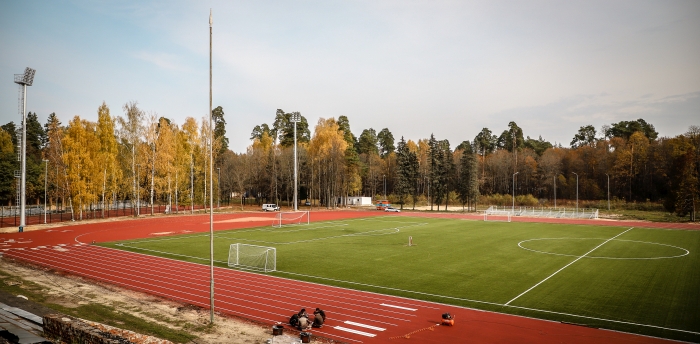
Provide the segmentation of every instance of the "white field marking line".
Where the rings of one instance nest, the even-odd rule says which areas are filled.
[[[470,299],[454,297],[399,289],[386,287],[368,285],[376,288],[394,290],[422,295],[437,297],[462,301],[478,303],[522,309],[546,313],[556,314],[585,319],[599,320],[600,321],[660,329],[672,331],[681,332],[700,335],[700,332],[696,332],[653,325],[643,324],[631,322],[592,317],[581,315],[530,308],[518,306],[500,304],[491,302],[474,300]],[[521,317],[545,321],[551,321],[542,319],[510,314],[458,306],[432,302],[431,301],[417,300],[423,303],[434,304],[459,308],[473,309],[473,310],[498,314],[503,314],[517,317]],[[126,252],[130,254],[142,255],[146,257],[154,258],[196,265],[195,263],[183,262],[174,260],[167,258],[149,256],[140,253]],[[389,296],[365,291],[360,292],[394,298],[405,299],[405,298],[397,296]],[[360,284],[360,283],[338,280],[333,280],[335,281],[353,284]],[[303,276],[329,280],[331,279],[307,275],[301,275]],[[119,252],[125,252],[108,248],[100,247],[100,249],[111,250]],[[344,288],[321,285],[321,286],[342,289]],[[286,280],[283,278],[272,276],[266,276],[269,277]],[[304,283],[317,284],[310,282],[302,282]],[[259,274],[251,274],[256,276]],[[289,280],[295,282],[297,280]],[[415,300],[407,299],[413,301]]]
[[[426,225],[428,223],[416,223],[414,222],[406,226],[401,226],[394,228],[386,228],[368,231],[357,233],[323,237],[297,241],[279,242],[268,241],[251,239],[234,236],[224,236],[218,235],[215,237],[222,237],[231,240],[237,240],[249,242],[262,243],[272,245],[276,244],[277,245],[293,244],[316,241],[323,240],[346,237],[363,236],[369,236],[390,235],[399,232],[401,228],[407,228],[409,227]],[[268,231],[282,234],[296,231]],[[340,226],[332,226],[336,228]],[[382,233],[386,231],[390,232]]]
[[[549,313],[562,315],[585,319],[589,319],[615,323],[645,327],[656,328],[671,331],[681,332],[700,335],[700,332],[696,332],[653,325],[643,324],[631,322],[592,317],[581,315],[551,311],[525,307],[501,304],[492,302],[455,297],[400,289],[373,285],[364,284],[355,282],[332,279],[308,275],[299,274],[281,271],[278,272],[303,276],[310,278],[314,278],[328,280],[345,283],[372,287],[380,289],[384,289],[440,298],[461,301],[498,306],[503,306],[513,308],[524,309],[539,312]],[[544,321],[553,321],[549,320],[513,314],[485,310],[473,308],[440,303],[430,301],[418,300],[421,302],[458,308],[462,308],[497,314],[503,314],[516,317],[520,317]],[[393,298],[405,298],[398,296],[390,296]],[[366,291],[364,292],[380,295],[384,295]]]
[[[394,305],[382,303],[383,304],[379,304],[382,306],[396,308],[400,309],[413,311],[417,311],[417,309],[410,308]]]
[[[252,303],[274,308],[282,308],[276,306],[254,301],[252,300],[259,299],[268,300],[271,295],[277,296],[281,299],[297,300],[302,303],[308,302],[303,299],[295,298],[296,292],[291,292],[290,295],[274,294],[266,293],[264,297],[257,294],[249,294],[238,292],[237,294],[244,296],[250,296],[247,298],[241,298],[230,296],[228,298],[245,301]],[[180,270],[184,270],[186,271],[177,274],[173,274],[165,272],[161,272],[160,277],[167,280],[182,281],[182,275],[191,275],[205,277],[204,270],[200,269],[194,271],[202,273],[189,273],[187,268],[181,269],[177,267]],[[389,312],[373,307],[364,307],[365,311],[369,309],[383,311],[383,314],[365,312],[369,315],[383,316],[384,318],[402,321],[411,321],[409,320],[386,315],[386,313],[393,313],[401,315],[407,315],[399,312]],[[120,259],[122,260],[115,260],[114,265],[100,264],[106,266],[105,270],[115,272],[110,267],[118,266],[121,265],[129,268],[131,265],[122,263],[130,260]],[[254,289],[242,288],[237,285],[228,284],[224,282],[223,283],[219,277],[219,283],[216,284],[220,287],[231,287],[248,291],[257,291],[260,289]],[[359,310],[343,307],[341,302],[341,305],[336,305],[335,308],[353,312],[359,312]],[[99,261],[112,262],[104,260],[105,255],[87,255],[83,254],[82,257],[86,257],[103,258]],[[67,261],[76,261],[76,264],[80,264],[83,260],[75,258]],[[279,301],[276,303],[284,303],[295,306],[299,303],[294,303]],[[180,284],[165,282],[172,285],[181,286]],[[191,288],[183,286],[183,288],[199,290],[200,289]],[[199,279],[192,277],[191,280],[199,281]],[[188,282],[191,284],[198,285],[196,282]],[[238,284],[247,285],[246,283],[237,282]],[[165,275],[175,276],[173,278],[167,277]],[[319,298],[319,300],[327,301],[327,299]],[[361,318],[367,320],[372,321],[371,319]],[[138,271],[133,269],[127,271]],[[152,265],[162,265],[156,263]],[[351,314],[347,314],[347,316],[352,316]],[[149,274],[146,270],[145,274]],[[262,287],[270,287],[265,285]],[[254,287],[258,285],[253,285]]]
[[[21,256],[20,259],[44,266],[49,266],[61,269],[61,270],[71,272],[77,275],[84,276],[97,280],[104,281],[109,281],[110,283],[114,283],[118,285],[125,286],[138,290],[142,290],[153,293],[156,295],[166,295],[172,297],[173,299],[186,301],[195,304],[208,304],[208,302],[203,302],[191,300],[183,297],[178,297],[154,290],[129,284],[124,282],[119,282],[105,278],[105,275],[99,276],[69,268],[56,266],[47,262],[30,257]],[[178,291],[178,292],[197,297],[197,295],[170,288],[166,288],[161,286],[160,290]],[[144,284],[154,286],[148,283],[142,283]],[[208,301],[208,298],[204,300]]]
[[[365,336],[370,337],[375,337],[376,335],[374,334],[356,330],[339,326],[333,326],[333,328],[344,331],[349,332],[356,334]]]
[[[240,288],[239,285],[250,286],[254,288],[253,291],[257,291],[260,290],[260,287],[269,287],[269,282],[265,283],[249,283],[241,282],[239,278],[231,277],[235,284],[236,285],[229,285],[225,279],[222,285],[222,281],[217,285],[231,286],[229,287]],[[195,270],[195,269],[182,268],[181,265],[176,268],[179,270],[193,270],[200,273],[190,273],[186,272],[176,275],[182,277],[183,274],[197,276],[204,276],[204,270],[202,269]],[[110,262],[104,259],[109,258],[109,254],[106,254],[101,252],[95,254],[94,257],[102,259],[99,261],[105,261]],[[131,261],[128,259],[124,259],[123,256],[118,258],[113,259],[117,261],[116,265],[127,265],[122,263]],[[369,306],[370,305],[375,304],[370,301],[362,301],[368,303],[368,307],[363,309],[374,309],[378,310],[380,309]],[[351,299],[355,302],[347,302],[349,304],[353,305],[357,305],[357,301],[356,297]],[[124,255],[132,254],[130,252],[126,252],[115,250],[111,250],[115,252],[120,252]],[[161,265],[167,268],[173,268],[165,264],[160,264],[160,260],[159,263],[155,263],[154,265]],[[347,309],[341,305],[346,302],[344,302],[341,301],[340,305],[335,307],[341,309]],[[290,297],[290,295],[277,295],[281,298]],[[319,300],[327,301],[332,301],[322,298],[316,298]],[[390,317],[397,320],[408,321],[404,319]],[[178,262],[181,264],[191,264],[193,263]],[[195,267],[200,267],[202,266],[196,263]],[[92,257],[93,255],[87,255],[83,254],[84,256],[88,256]],[[252,296],[255,297],[260,298],[260,296],[254,295]],[[396,313],[401,315],[407,315],[402,313]],[[151,257],[153,260],[155,257],[147,256],[145,257]],[[349,309],[347,310],[354,311],[358,310]],[[250,290],[252,289],[244,288],[243,289]],[[335,298],[333,301],[338,302]],[[295,292],[291,294],[296,295]],[[387,311],[381,310],[385,313]],[[161,258],[155,258],[156,259],[163,259]],[[285,289],[291,289],[290,287]],[[293,295],[291,299],[294,299]],[[313,301],[317,303],[319,301]],[[394,313],[396,312],[388,312],[390,313]],[[218,279],[221,281],[221,278]],[[193,279],[196,277],[192,277]]]
[[[182,275],[193,275],[192,280],[199,281],[196,276],[206,277],[203,269],[196,269],[182,268],[177,265],[177,270],[184,270],[185,272],[174,274],[163,272],[158,276],[160,276],[165,279],[178,281],[182,281]],[[112,267],[121,265],[131,267],[131,265],[122,263],[130,261],[129,259],[116,259],[113,261],[108,261],[104,259],[107,255],[101,255],[81,254],[80,257],[88,257],[101,258],[100,262],[114,262],[114,265],[102,264],[108,269]],[[260,293],[256,294],[236,293],[245,296],[251,296],[244,299],[228,296],[230,298],[268,306],[274,308],[282,308],[253,301],[255,299],[262,299],[267,300],[271,294],[267,293],[265,297],[259,295]],[[307,302],[302,299],[295,298],[296,292],[291,293],[291,295],[273,294],[281,299],[287,298],[288,299],[294,299],[298,300],[302,303]],[[226,287],[230,287],[247,290],[248,291],[256,291],[261,290],[258,288],[254,289],[242,288],[236,285],[219,282],[217,285]],[[410,320],[387,316],[385,310],[383,314],[373,313],[366,313],[370,315],[383,316],[385,318],[403,321],[408,321]],[[336,305],[334,308],[346,310],[353,312],[357,312],[360,310],[342,307],[342,302],[340,306]],[[69,261],[74,261],[74,259],[79,266],[83,259],[74,258]],[[364,310],[371,309],[376,310],[380,310],[379,308],[369,307],[365,307]],[[299,305],[296,303],[292,303],[281,301],[281,303],[286,303],[292,305]],[[195,273],[189,273],[188,270],[192,270],[196,272],[200,272],[199,274]],[[176,276],[173,278],[165,277],[165,275]],[[402,313],[392,312],[387,313],[395,313],[401,315],[406,315]],[[165,265],[163,264],[155,263],[151,265]],[[327,299],[319,298],[319,300],[329,301]],[[190,284],[198,285],[195,282],[190,282]],[[247,285],[246,283],[236,282],[240,284]],[[362,318],[365,320],[372,321],[374,320]],[[269,287],[269,285],[263,285],[263,287]],[[255,287],[258,286],[254,284],[251,286]],[[111,268],[109,271],[115,272]],[[142,261],[138,264],[144,264]],[[169,283],[175,285],[180,285],[173,283]],[[351,314],[347,314],[347,316],[352,316]],[[202,265],[197,265],[195,266],[199,267]],[[334,301],[337,303],[337,300],[331,300]],[[318,300],[313,302],[318,303]],[[132,269],[131,271],[138,271]],[[122,250],[117,252],[123,252]],[[177,278],[178,275],[181,278]],[[183,264],[182,266],[187,266]],[[221,294],[222,296],[226,295]],[[391,325],[390,323],[386,323]]]
[[[634,228],[632,227],[607,240],[592,249],[568,264],[558,270],[544,279],[522,293],[517,296],[503,305],[508,305],[512,302],[528,292],[544,282],[566,268],[579,260],[583,258],[608,242],[618,237]]]
[[[692,331],[677,329],[664,327],[654,325],[642,324],[632,322],[616,320],[607,319],[594,317],[579,315],[560,312],[539,309],[523,307],[519,306],[507,305],[503,305],[505,306],[514,308],[534,311],[568,316],[581,318],[601,321],[608,322],[646,327],[672,331],[681,332],[698,335],[700,335],[700,332],[696,332]],[[623,332],[626,333],[631,333],[629,332]],[[642,335],[640,334],[634,334],[637,335]]]
[[[672,247],[686,252],[680,255],[674,256],[646,257],[633,257],[629,258],[619,257],[586,257],[592,259],[599,259],[622,260],[645,260],[664,259],[677,258],[685,256],[689,254],[688,250],[681,247],[676,246],[672,245],[653,242],[640,241],[634,240],[616,239],[612,241],[618,241],[633,242],[656,245]],[[524,240],[518,243],[518,246],[523,249],[534,252],[553,255],[564,256],[579,257],[575,255],[555,253],[543,251],[536,250],[525,247],[520,244],[531,241],[546,240],[557,240],[561,239],[572,240],[605,240],[602,238],[539,238],[537,239],[532,239]]]
[[[164,251],[153,250],[135,246],[131,246],[122,244],[115,244],[118,246],[131,248],[143,251],[159,253],[168,255],[194,259],[200,260],[209,261],[209,258],[191,256]],[[214,262],[224,264],[228,264],[228,261],[224,261],[214,260]]]
[[[220,286],[229,287],[246,290],[247,291],[258,291],[258,294],[249,294],[241,293],[239,294],[251,296],[253,299],[258,298],[266,299],[267,298],[259,295],[260,287],[269,287],[269,284],[258,284],[241,282],[233,277],[231,278],[235,284],[228,284],[227,281],[216,283]],[[153,265],[163,266],[167,268],[176,268],[181,271],[185,271],[177,274],[172,274],[164,272],[160,275],[171,275],[176,277],[174,278],[163,277],[181,282],[183,275],[190,275],[192,279],[199,281],[198,277],[206,277],[203,269],[195,269],[183,268],[184,264],[175,267],[153,262]],[[287,295],[277,294],[264,294],[267,296],[277,296],[281,299],[285,298],[289,299],[298,300],[304,304],[304,299],[295,298],[296,294],[296,290]],[[80,256],[99,258],[101,259],[98,261],[113,262],[105,259],[109,255],[105,254],[83,254]],[[114,265],[121,265],[131,267],[131,265],[123,263],[131,261],[131,260],[120,257],[118,258],[114,258]],[[351,309],[341,306],[346,302],[341,302],[340,305],[336,305],[335,308],[357,312],[360,310],[355,309]],[[362,309],[365,310],[370,309],[383,311],[385,315],[387,311],[369,306]],[[313,302],[318,303],[318,300],[329,301],[333,301],[337,304],[338,300],[331,300],[323,298],[318,298]],[[402,321],[410,321],[408,320],[384,315],[384,317]],[[255,289],[242,288],[240,285],[254,287]],[[353,299],[353,303],[347,302],[348,304],[357,305],[356,299]],[[395,313],[401,315],[407,315],[399,312],[387,312],[390,313]],[[367,313],[367,314],[380,316],[383,314]],[[189,273],[190,270],[195,271],[195,273]],[[374,304],[369,301],[365,301],[369,304]],[[136,263],[143,264],[143,261]],[[112,265],[102,264],[108,266],[114,266]],[[218,281],[222,281],[220,277]],[[202,266],[198,264],[197,267]]]
[[[163,282],[169,285],[173,285],[181,288],[181,289],[165,287],[161,285],[149,283],[141,281],[140,283],[157,288],[155,289],[150,289],[133,285],[123,282],[119,282],[119,280],[133,282],[137,279],[129,278],[118,278],[112,279],[113,275],[106,274],[101,277],[93,275],[89,273],[50,264],[52,256],[49,256],[45,259],[49,261],[40,260],[24,257],[22,259],[44,266],[51,266],[56,267],[62,270],[71,272],[78,275],[85,276],[101,281],[105,281],[147,292],[157,295],[164,295],[176,300],[181,300],[195,304],[200,304],[208,307],[208,296],[201,296],[181,290],[184,289],[190,289],[206,293],[208,286],[203,284],[201,289],[197,288],[189,287],[167,282]],[[217,302],[231,305],[236,307],[245,308],[284,317],[285,315],[268,311],[258,308],[237,304],[220,299]],[[163,289],[173,291],[189,295],[198,298],[203,298],[206,302],[195,301],[177,296],[168,294],[161,291]],[[141,277],[146,280],[150,280],[158,282],[162,280],[145,277],[142,275],[137,275],[137,277]],[[237,300],[242,300],[239,298],[231,297],[223,294],[218,294],[222,297]],[[243,301],[254,304],[265,305],[248,299],[243,299]],[[285,308],[266,305],[269,308],[274,308],[283,309]],[[86,265],[78,263],[81,260],[77,260],[75,265]],[[97,272],[97,271],[86,268],[90,272]],[[148,275],[153,277],[153,274]]]
[[[360,327],[368,328],[373,330],[380,331],[384,331],[387,329],[364,324],[351,321],[344,321],[345,324],[352,325]]]
[[[283,271],[276,272],[323,280],[327,280],[349,284],[359,285],[373,287],[379,289],[391,290],[428,296],[482,304],[515,308],[519,308],[547,313],[559,314],[574,317],[585,319],[591,319],[614,323],[618,323],[644,327],[658,328],[671,331],[682,332],[700,335],[700,332],[696,332],[644,324],[622,321],[591,317],[567,313],[563,313],[524,307],[502,304],[491,302],[434,294],[381,286],[372,285],[355,282],[347,281]],[[419,302],[444,306],[473,309],[478,311],[510,315],[510,316],[523,317],[521,316],[478,309],[445,304],[421,300],[414,300],[398,296],[389,296],[373,292],[363,291],[362,293],[370,294]],[[356,291],[351,289],[336,287],[310,282],[303,282],[321,286],[328,288],[336,288],[341,290]],[[288,283],[297,283],[298,281],[275,276],[263,275],[266,278],[270,278],[291,281]],[[259,274],[255,274],[244,271],[234,270],[240,273],[246,273],[253,277],[261,276]],[[156,258],[142,253],[134,252],[127,252],[130,254],[134,254],[152,258]],[[158,257],[156,259],[161,259],[174,262],[182,262],[170,258]],[[112,250],[119,252],[124,252],[116,249],[101,247],[101,249]],[[546,320],[529,317],[524,317],[527,318],[548,321]],[[198,264],[185,262],[184,263],[197,265]],[[665,231],[670,229],[661,229]],[[227,272],[229,270],[223,269]]]

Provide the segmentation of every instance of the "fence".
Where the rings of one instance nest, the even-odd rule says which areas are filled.
[[[128,216],[134,216],[134,214],[147,215],[151,213],[151,206],[146,203],[141,203],[143,206],[136,207],[129,202],[110,203],[106,208],[99,205],[93,205],[88,210],[84,210],[82,214],[82,220],[110,218]],[[80,221],[80,213],[76,212],[72,214],[69,208],[62,205],[45,210],[43,205],[35,206],[25,206],[25,221],[26,225],[31,225],[69,221]],[[21,211],[19,206],[4,206],[0,208],[0,228],[5,227],[18,227],[20,223],[20,213]],[[186,206],[180,205],[176,208],[170,209],[169,205],[158,204],[153,206],[153,213],[182,213],[192,211],[192,206]],[[194,210],[206,209],[206,207],[199,205],[195,205]]]
[[[502,215],[521,216],[536,217],[559,218],[573,218],[598,219],[599,212],[598,209],[584,208],[567,208],[525,207],[506,207],[490,206],[485,212],[489,215]]]

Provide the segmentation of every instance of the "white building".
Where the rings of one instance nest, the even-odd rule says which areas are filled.
[[[373,205],[371,197],[348,197],[347,200],[347,205],[350,206],[369,206]]]

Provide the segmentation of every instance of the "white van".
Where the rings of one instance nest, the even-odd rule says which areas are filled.
[[[278,211],[281,209],[275,204],[263,204],[262,206],[262,210],[265,211]]]

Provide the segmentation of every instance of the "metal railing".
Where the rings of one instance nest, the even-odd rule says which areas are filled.
[[[25,209],[25,221],[26,225],[32,225],[70,221],[80,221],[80,214],[76,212],[72,214],[69,207],[61,205],[52,206],[44,213],[44,205],[27,205]],[[149,204],[142,202],[140,207],[136,207],[129,202],[109,203],[106,208],[99,204],[93,205],[87,210],[83,210],[82,216],[82,220],[97,219],[130,216],[134,216],[134,214],[146,215],[150,215],[151,207]],[[2,206],[0,209],[0,228],[7,227],[19,226],[21,210],[19,206]],[[165,204],[158,204],[153,206],[154,214],[188,213],[193,210],[191,205],[179,205],[177,209],[170,209],[170,206]],[[194,211],[205,209],[204,205],[194,205]]]
[[[574,208],[569,208],[529,207],[525,207],[491,206],[484,212],[489,215],[505,215],[535,217],[558,218],[573,218],[594,219],[598,219],[599,211],[598,209],[588,208],[579,208],[578,210]]]

